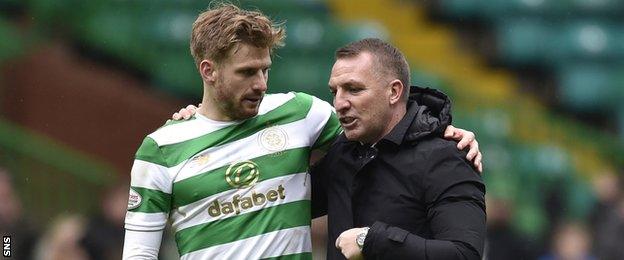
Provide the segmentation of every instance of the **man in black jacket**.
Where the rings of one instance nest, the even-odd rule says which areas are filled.
[[[334,97],[334,105],[344,131],[326,155],[312,170],[313,184],[313,207],[317,216],[328,213],[328,259],[356,258],[379,259],[480,259],[483,251],[486,221],[484,199],[485,187],[479,175],[465,158],[465,153],[456,149],[456,143],[441,138],[443,131],[451,122],[449,98],[438,91],[413,87],[409,91],[409,68],[403,55],[394,47],[378,39],[366,39],[347,45],[336,52],[337,60],[332,70],[329,85]]]

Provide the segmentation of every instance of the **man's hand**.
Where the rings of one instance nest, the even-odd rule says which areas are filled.
[[[446,129],[444,135],[445,138],[451,140],[459,141],[457,147],[458,149],[462,150],[466,147],[469,147],[469,151],[466,157],[469,161],[472,161],[474,166],[481,174],[483,170],[482,161],[482,154],[479,150],[479,146],[474,133],[463,129],[456,128],[450,124]]]
[[[337,239],[335,243],[336,248],[338,248],[347,259],[364,259],[360,248],[356,243],[356,239],[357,235],[365,230],[365,228],[353,228],[343,232]]]
[[[182,120],[182,119],[186,120],[193,116],[195,114],[198,107],[196,107],[193,105],[189,105],[185,108],[180,109],[178,112],[177,112],[172,115],[172,119],[175,120]],[[199,107],[201,107],[201,103],[200,102]]]

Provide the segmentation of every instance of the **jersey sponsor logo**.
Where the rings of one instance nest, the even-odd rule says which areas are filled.
[[[259,142],[261,147],[271,152],[278,152],[283,151],[288,143],[288,136],[286,132],[282,127],[278,126],[272,126],[267,128],[262,131],[258,137]]]
[[[130,188],[129,194],[128,205],[128,210],[136,209],[137,208],[141,205],[142,201],[142,196],[137,192],[134,189]]]
[[[212,202],[208,208],[208,212],[210,216],[215,217],[222,215],[234,214],[238,215],[243,211],[255,207],[262,207],[269,202],[273,202],[285,199],[285,190],[281,184],[275,189],[270,189],[265,193],[253,191],[250,196],[234,195],[231,200],[222,202],[215,200]]]
[[[247,160],[248,161],[237,162],[230,164],[226,171],[225,175],[225,179],[227,183],[231,186],[235,188],[244,188],[252,186],[258,181],[259,176],[260,172],[259,173],[258,165],[251,161]]]

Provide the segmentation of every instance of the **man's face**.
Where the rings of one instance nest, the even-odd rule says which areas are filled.
[[[374,143],[381,139],[385,133],[388,127],[389,120],[392,116],[390,108],[390,87],[377,75],[381,74],[376,70],[374,65],[377,60],[370,54],[365,52],[353,57],[339,58],[333,66],[329,82],[330,89],[334,95],[334,101],[333,103],[347,138],[353,141],[359,141],[363,143]]]
[[[215,71],[216,75],[216,79],[214,85],[214,100],[219,108],[221,115],[227,120],[240,120],[249,118],[257,115],[259,106],[267,89],[268,71],[271,64],[270,52],[268,48],[260,48],[247,44],[239,44],[231,50],[230,56],[218,64]]]

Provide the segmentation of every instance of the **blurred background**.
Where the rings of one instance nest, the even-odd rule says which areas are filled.
[[[332,102],[326,86],[336,47],[368,36],[386,39],[404,52],[411,66],[413,84],[441,89],[453,99],[454,125],[476,132],[484,158],[487,188],[488,236],[485,259],[624,259],[624,200],[622,176],[624,166],[624,3],[620,0],[441,0],[437,1],[397,0],[281,0],[261,1],[243,0],[234,2],[243,7],[259,9],[287,27],[286,46],[276,52],[269,78],[269,92],[304,91]],[[12,251],[14,259],[119,259],[123,240],[123,225],[131,163],[142,138],[163,124],[180,107],[201,101],[201,82],[188,49],[191,24],[210,1],[175,0],[0,0],[0,234],[12,236]],[[169,234],[161,251],[162,259],[175,259],[179,256]],[[324,242],[317,240],[315,255],[322,259]]]

